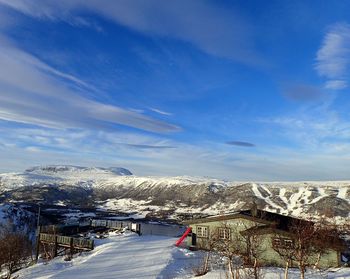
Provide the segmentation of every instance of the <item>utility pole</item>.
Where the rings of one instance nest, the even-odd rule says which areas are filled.
[[[40,241],[40,221],[41,207],[41,203],[38,203],[38,208],[37,225],[37,229],[36,246],[36,253],[35,262],[39,261],[38,260],[39,255]]]

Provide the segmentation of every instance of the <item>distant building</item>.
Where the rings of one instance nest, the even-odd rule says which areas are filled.
[[[261,246],[260,263],[264,265],[285,266],[285,261],[276,251],[273,247],[281,247],[285,249],[289,247],[293,248],[293,234],[289,228],[296,220],[307,223],[312,223],[305,221],[282,215],[261,210],[255,209],[238,212],[233,214],[209,217],[184,221],[184,224],[192,228],[192,233],[187,236],[186,242],[187,246],[193,249],[202,249],[206,250],[210,249],[211,241],[214,236],[219,239],[236,241],[242,238],[242,244],[245,235],[259,235]],[[345,264],[347,260],[346,246],[344,242],[337,238],[336,240],[331,240],[325,252],[321,253],[317,266],[321,268],[338,267]],[[317,262],[318,253],[311,256]],[[291,262],[292,266],[297,266],[296,262]],[[316,240],[312,245],[319,245]]]

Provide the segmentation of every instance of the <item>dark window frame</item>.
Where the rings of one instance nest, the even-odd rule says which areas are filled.
[[[209,226],[204,226],[198,225],[200,226],[196,226],[196,236],[199,238],[209,238]],[[205,232],[206,232],[204,236],[204,234],[202,230],[203,228]],[[200,229],[200,234],[199,232]]]
[[[289,238],[279,237],[273,237],[272,240],[272,246],[276,248],[285,249],[292,249],[293,247],[293,240]]]
[[[231,238],[231,229],[229,228],[223,227],[219,227],[218,230],[218,235],[219,239],[226,240],[230,240]],[[223,232],[223,234],[220,233]]]

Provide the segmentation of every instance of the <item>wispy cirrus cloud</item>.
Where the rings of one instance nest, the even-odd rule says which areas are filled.
[[[85,82],[69,74],[64,73],[53,68],[36,57],[22,50],[17,47],[3,36],[0,37],[0,119],[48,127],[59,128],[90,128],[109,129],[113,124],[127,126],[143,130],[160,133],[177,131],[181,130],[178,126],[146,116],[140,113],[119,107],[101,103],[84,97],[84,94],[79,94],[70,89],[67,83],[73,83],[86,91],[95,89]]]
[[[144,1],[140,0],[130,1],[121,0],[117,1],[99,0],[76,0],[44,1],[0,0],[1,3],[28,15],[39,18],[51,20],[63,20],[69,22],[75,21],[77,17],[81,18],[80,13],[86,11],[94,13],[134,30],[147,34],[176,39],[191,44],[205,52],[212,55],[228,58],[241,63],[251,65],[261,65],[266,63],[257,53],[254,40],[250,34],[253,28],[238,12],[228,11],[216,3],[208,1],[188,1],[184,0],[174,1],[164,1],[154,0]]]
[[[330,80],[326,82],[325,87],[326,89],[337,90],[345,89],[348,85],[348,82],[344,80]]]
[[[0,132],[3,136],[0,140],[0,144],[5,145],[11,144],[18,147],[30,148],[35,147],[41,150],[53,150],[65,152],[76,152],[76,150],[89,153],[94,152],[98,149],[103,153],[113,153],[121,150],[125,153],[132,155],[134,149],[155,150],[160,149],[176,148],[175,143],[160,137],[133,132],[111,131],[99,131],[84,129],[57,129],[49,128],[43,129],[39,127],[35,128],[31,128],[25,125],[22,127],[1,127],[5,125],[0,125]],[[3,124],[0,120],[0,124]]]
[[[338,152],[340,146],[350,151],[350,144],[347,142],[350,137],[350,122],[338,112],[326,106],[320,106],[313,108],[309,108],[305,110],[300,110],[296,113],[268,119],[263,119],[260,121],[279,128],[278,129],[275,137],[283,141],[287,140],[297,145],[299,149],[312,153],[313,151],[317,151],[320,153]]]
[[[336,90],[343,89],[348,87],[350,59],[350,25],[345,23],[339,23],[331,26],[329,30],[325,36],[321,47],[317,52],[315,69],[316,69],[320,76],[325,77],[327,80],[325,86],[328,89],[332,89]]]
[[[226,143],[226,144],[235,146],[246,147],[255,147],[255,144],[249,142],[241,141],[229,141],[227,142]]]
[[[133,148],[142,149],[167,149],[176,148],[176,146],[166,145],[154,145],[138,144],[125,144],[128,146]]]
[[[157,113],[162,115],[171,116],[172,114],[172,113],[164,111],[159,109],[153,108],[149,108],[150,110]]]
[[[0,137],[0,149],[2,157],[7,159],[0,161],[0,172],[7,171],[21,171],[34,165],[53,164],[70,164],[92,166],[120,166],[128,168],[136,175],[192,175],[215,177],[244,181],[250,180],[297,180],[302,178],[307,180],[318,179],[339,179],[346,178],[348,173],[349,158],[348,154],[350,150],[349,145],[343,146],[339,144],[331,146],[333,153],[306,152],[310,147],[308,143],[305,149],[301,151],[285,148],[266,148],[262,145],[258,152],[248,153],[242,149],[238,149],[233,153],[230,147],[222,144],[212,145],[200,145],[182,144],[144,135],[128,133],[83,130],[37,129],[11,127],[7,129],[0,125],[0,133],[6,137]],[[294,120],[281,119],[276,121],[282,125],[294,125]],[[176,144],[176,148],[141,148],[147,146],[172,146]],[[131,143],[139,147],[127,146],[126,142]],[[308,159],[304,160],[306,153]],[[297,125],[305,125],[301,123]]]

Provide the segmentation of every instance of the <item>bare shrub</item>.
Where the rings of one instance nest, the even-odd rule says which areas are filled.
[[[218,254],[226,259],[226,263],[228,270],[228,277],[233,279],[234,278],[240,278],[240,272],[244,265],[244,256],[243,251],[245,251],[244,242],[242,241],[242,237],[240,233],[234,228],[229,225],[225,222],[222,222],[221,227],[217,229],[215,233],[212,237],[213,239],[214,251],[218,253]]]
[[[204,254],[203,258],[200,262],[199,265],[192,269],[195,275],[196,276],[200,276],[204,275],[210,271],[210,264],[211,258],[217,244],[217,238],[216,231],[209,236],[209,237],[206,242]]]
[[[8,272],[6,278],[10,278],[13,273],[21,268],[31,262],[32,256],[32,244],[26,234],[22,232],[14,232],[10,229],[10,225],[4,228],[1,228],[0,235],[0,264],[1,268]]]
[[[246,270],[249,278],[257,279],[262,278],[261,266],[260,259],[262,254],[265,250],[265,247],[263,245],[263,240],[262,236],[258,232],[259,226],[255,226],[245,230],[242,234],[244,244],[246,248],[246,252],[241,253],[245,260],[245,264],[253,268]]]
[[[276,234],[273,239],[272,248],[277,252],[280,257],[285,263],[284,279],[288,278],[289,267],[291,266],[292,261],[294,257],[295,250],[292,243],[292,239],[280,234]]]
[[[329,249],[339,244],[339,234],[336,227],[321,221],[317,223],[297,219],[290,223],[288,234],[276,234],[274,241],[278,243],[272,246],[273,248],[285,262],[285,278],[288,278],[288,269],[292,261],[296,262],[300,271],[300,279],[305,279],[305,272],[307,267],[317,268],[322,255]],[[316,262],[315,259],[315,254],[316,256]]]

